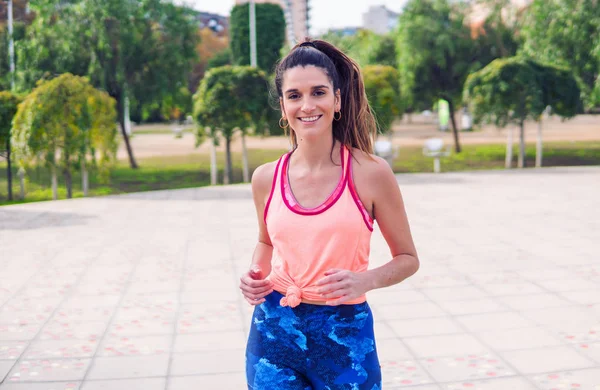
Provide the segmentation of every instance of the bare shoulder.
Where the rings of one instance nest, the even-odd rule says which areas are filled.
[[[277,165],[277,160],[272,162],[261,165],[254,170],[251,181],[252,186],[252,190],[255,200],[265,200],[268,195],[269,195],[272,185],[276,167]]]
[[[357,184],[364,183],[372,184],[377,183],[380,185],[386,183],[394,183],[396,186],[396,180],[393,172],[387,161],[380,157],[369,153],[364,152],[358,149],[354,148],[352,152],[354,159],[352,167],[353,171],[353,177]]]

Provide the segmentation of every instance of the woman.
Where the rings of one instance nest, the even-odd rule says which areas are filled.
[[[373,317],[365,296],[365,292],[399,283],[418,271],[419,263],[397,182],[388,164],[382,159],[372,155],[372,139],[376,134],[376,125],[365,95],[363,82],[358,65],[331,44],[318,40],[309,40],[294,47],[276,68],[275,82],[282,112],[280,126],[289,129],[294,149],[277,160],[258,167],[252,176],[252,191],[258,217],[259,235],[250,270],[241,277],[240,288],[246,300],[255,306],[246,353],[246,371],[249,389],[273,390],[300,389],[381,389],[381,374],[373,332]],[[368,270],[369,245],[375,219],[392,253],[392,259],[381,267]]]

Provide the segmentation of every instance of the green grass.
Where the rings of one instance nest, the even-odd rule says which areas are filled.
[[[102,184],[97,181],[95,172],[90,172],[90,195],[94,196],[165,189],[189,188],[210,185],[210,164],[208,154],[145,158],[137,160],[141,168],[136,170],[130,169],[127,161],[119,161],[111,173],[109,184]],[[505,145],[464,145],[462,153],[443,158],[441,165],[442,171],[460,171],[504,168]],[[544,145],[543,166],[600,165],[600,140],[591,142],[550,142]],[[28,171],[26,189],[26,199],[8,202],[7,195],[6,162],[0,161],[0,205],[48,200],[52,199],[50,186],[51,178],[48,170],[42,167],[32,168]],[[424,157],[420,147],[402,147],[394,164],[394,172],[399,173],[432,172],[432,158]],[[265,162],[276,160],[286,150],[249,149],[250,172]],[[233,180],[235,184],[242,181],[242,172],[241,153],[233,153]],[[80,172],[73,172],[73,197],[82,197]],[[528,144],[526,151],[526,165],[531,168],[535,163],[535,144]],[[219,181],[223,176],[224,153],[218,153]],[[64,177],[59,176],[59,199],[65,199]],[[19,183],[14,168],[13,185],[13,194],[16,198],[19,194]],[[517,144],[513,150],[516,162]]]

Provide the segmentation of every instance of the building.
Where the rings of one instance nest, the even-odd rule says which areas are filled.
[[[381,4],[380,6],[371,6],[367,12],[363,14],[363,27],[378,34],[386,34],[393,30],[398,25],[399,14],[390,10]]]
[[[309,0],[255,0],[255,4],[264,3],[270,3],[280,5],[283,9],[286,20],[288,41],[292,44],[304,41],[305,37],[309,36],[309,10],[310,12]],[[250,2],[247,0],[236,0],[236,4],[244,4]]]

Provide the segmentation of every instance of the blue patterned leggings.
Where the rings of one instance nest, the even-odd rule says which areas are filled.
[[[276,291],[266,297],[266,301],[255,308],[246,351],[246,370],[248,389],[261,390],[381,390],[381,372],[376,349],[373,330],[373,317],[368,303],[352,305],[328,306],[301,304],[295,308],[283,307],[278,304],[283,295]]]

